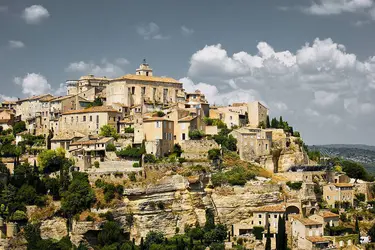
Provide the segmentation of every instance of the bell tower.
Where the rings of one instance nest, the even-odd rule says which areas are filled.
[[[153,75],[153,71],[149,66],[149,65],[146,61],[146,59],[143,59],[143,61],[139,68],[136,71],[136,75],[152,76]]]

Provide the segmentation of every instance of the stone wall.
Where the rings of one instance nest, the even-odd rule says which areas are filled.
[[[187,140],[181,142],[181,147],[183,151],[182,155],[180,156],[188,160],[192,160],[207,159],[208,150],[216,148],[220,148],[220,146],[213,140]]]

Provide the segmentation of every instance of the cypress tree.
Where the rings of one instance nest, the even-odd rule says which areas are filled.
[[[286,250],[287,248],[287,238],[285,227],[285,216],[279,216],[278,223],[278,232],[276,238],[276,249],[279,250]]]
[[[140,246],[140,250],[145,250],[144,245],[144,240],[142,236]]]
[[[135,240],[136,239],[132,238],[132,248],[130,249],[135,250]]]
[[[189,250],[192,250],[194,246],[194,242],[192,236],[190,236],[190,239]]]
[[[267,114],[266,127],[269,128],[271,127],[270,123],[270,119],[268,115]]]
[[[355,231],[358,235],[358,244],[360,241],[360,230],[359,225],[358,216],[356,216],[355,227]]]
[[[270,226],[268,223],[268,226],[266,238],[265,250],[271,250],[271,239],[270,230]]]

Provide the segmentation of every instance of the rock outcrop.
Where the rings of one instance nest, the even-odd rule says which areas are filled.
[[[58,217],[54,217],[54,218],[42,221],[40,228],[41,234],[42,239],[50,239],[59,240],[61,239],[68,234],[67,225],[67,220],[64,218]]]

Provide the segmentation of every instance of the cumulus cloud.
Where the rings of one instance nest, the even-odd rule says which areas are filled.
[[[54,89],[53,94],[57,96],[66,95],[67,91],[67,87],[65,83],[60,83],[59,87],[55,90]]]
[[[0,95],[0,100],[5,101],[14,101],[18,100],[18,98],[13,96],[8,96],[1,94]]]
[[[313,2],[309,7],[303,8],[303,11],[310,14],[317,15],[335,15],[347,12],[352,12],[350,13],[365,11],[363,10],[367,10],[373,6],[373,0],[321,0]]]
[[[51,86],[43,75],[35,73],[30,73],[23,77],[15,77],[14,79],[14,83],[22,87],[22,93],[26,95],[39,95],[44,93],[48,93],[52,90]]]
[[[182,81],[186,85],[193,89],[201,85],[210,97],[210,102],[223,104],[254,99],[260,100],[269,105],[272,116],[284,115],[297,130],[303,130],[306,139],[315,142],[325,143],[336,142],[349,142],[350,140],[354,143],[364,142],[371,143],[375,138],[370,138],[365,135],[365,131],[371,134],[372,129],[370,124],[374,124],[375,102],[375,57],[370,57],[366,60],[359,60],[355,54],[348,52],[344,45],[336,43],[331,39],[321,39],[317,38],[311,43],[307,43],[294,51],[277,51],[269,44],[261,41],[257,46],[257,53],[253,54],[243,51],[229,55],[221,44],[208,45],[194,53],[191,57],[188,75],[189,83]],[[344,138],[339,133],[353,133],[354,128],[363,132],[363,136],[351,134]],[[317,127],[325,129],[317,131]]]
[[[24,19],[27,24],[38,24],[42,22],[44,20],[50,17],[50,14],[47,9],[40,5],[32,5],[32,6],[25,8],[23,12],[22,17]]]
[[[186,36],[190,36],[191,35],[195,32],[194,29],[189,28],[185,26],[181,26],[181,31],[182,35]]]
[[[98,76],[114,77],[118,77],[125,74],[124,70],[121,68],[125,65],[129,64],[129,61],[124,58],[119,58],[115,60],[113,61],[115,62],[111,62],[106,59],[102,59],[100,63],[80,61],[70,63],[66,69],[64,70],[67,72],[76,72],[82,74],[92,74]]]
[[[25,46],[25,44],[21,41],[10,40],[8,43],[9,48],[12,49],[17,49],[24,48]]]
[[[147,24],[139,24],[136,28],[137,33],[141,36],[146,40],[154,39],[157,40],[161,40],[168,39],[171,37],[163,35],[160,32],[160,28],[156,23],[152,22],[151,22]]]

